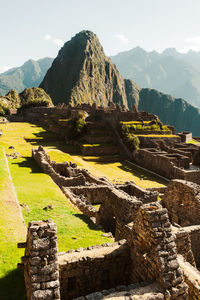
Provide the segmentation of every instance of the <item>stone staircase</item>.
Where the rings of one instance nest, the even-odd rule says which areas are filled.
[[[91,122],[87,124],[88,126],[87,132],[85,136],[84,137],[84,142],[81,147],[81,151],[83,155],[88,156],[96,156],[115,155],[119,153],[119,151],[118,146],[114,143],[113,139],[112,132],[104,123]]]

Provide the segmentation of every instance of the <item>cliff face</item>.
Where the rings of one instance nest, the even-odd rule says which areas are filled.
[[[128,105],[128,108],[131,109],[133,104],[135,104],[136,108],[138,108],[139,102],[139,93],[141,89],[139,88],[133,80],[126,79],[124,80],[125,84],[125,88]]]
[[[74,37],[62,47],[40,86],[50,95],[55,105],[60,102],[70,103],[73,105],[80,103],[95,103],[99,105],[107,106],[109,101],[123,105],[126,107],[128,106],[126,97],[124,80],[111,60],[105,56],[103,49],[96,35],[89,31],[82,31]]]
[[[152,89],[141,89],[139,96],[139,104],[138,109],[141,111],[147,111],[154,114],[158,115],[161,121],[166,124],[170,124],[174,126],[177,132],[180,131],[191,131],[194,136],[200,136],[200,109],[194,107],[181,98],[175,98],[171,96],[157,91]]]

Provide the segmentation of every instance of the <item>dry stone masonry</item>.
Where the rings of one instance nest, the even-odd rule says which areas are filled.
[[[58,258],[57,235],[57,229],[56,224],[53,223],[52,220],[37,222],[30,222],[28,228],[26,244],[24,245],[19,244],[18,247],[25,246],[25,256],[21,258],[24,265],[24,275],[27,294],[28,300],[40,300],[44,299],[47,300],[60,299],[60,292],[59,271]]]

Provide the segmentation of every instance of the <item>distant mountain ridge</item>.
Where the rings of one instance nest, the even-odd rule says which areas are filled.
[[[42,58],[37,61],[31,59],[26,62],[20,67],[13,68],[1,74],[0,75],[0,95],[4,96],[5,95],[12,89],[16,90],[18,92],[22,92],[25,88],[34,87],[32,86],[38,87],[41,82],[43,79],[53,60],[53,58],[47,57],[46,58]]]
[[[189,51],[188,53],[179,53],[173,48],[166,49],[161,53],[155,52],[157,51],[148,52],[139,47],[137,47],[131,50],[123,52],[111,57],[112,60],[116,65],[123,77],[134,80],[141,88],[152,88],[171,95],[175,97],[186,99],[191,104],[200,108],[200,52]]]

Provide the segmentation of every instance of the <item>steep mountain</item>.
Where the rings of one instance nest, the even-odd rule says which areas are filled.
[[[50,95],[55,105],[56,104],[61,102],[70,103],[73,105],[84,102],[92,104],[94,102],[99,105],[107,106],[109,101],[123,105],[127,107],[127,101],[125,91],[125,85],[122,77],[116,67],[109,58],[105,56],[103,49],[96,35],[89,31],[82,31],[76,35],[62,47],[43,80],[40,86]]]
[[[128,108],[131,109],[133,104],[138,108],[139,102],[139,95],[140,89],[133,80],[126,79],[124,80],[125,86],[126,96],[127,98]]]
[[[160,54],[155,51],[147,52],[141,48],[137,47],[129,51],[123,52],[111,57],[112,60],[116,65],[123,77],[134,80],[140,87],[157,89],[162,92],[167,93],[179,98],[184,98],[191,104],[200,108],[200,53],[190,51],[187,53],[179,53],[173,48],[166,49]]]
[[[194,107],[181,98],[175,98],[171,96],[157,91],[153,89],[141,89],[139,95],[139,103],[138,107],[139,111],[147,111],[154,114],[158,115],[161,121],[166,124],[170,124],[174,126],[176,130],[176,132],[181,131],[188,131],[192,132],[194,136],[200,136],[200,109]]]
[[[19,92],[23,91],[26,87],[27,88],[34,86],[39,86],[39,85],[43,79],[53,60],[53,58],[46,57],[37,61],[33,60],[29,60],[22,65],[21,67],[13,68],[1,74],[0,75],[0,94],[3,95],[7,94],[9,90],[13,89]]]

